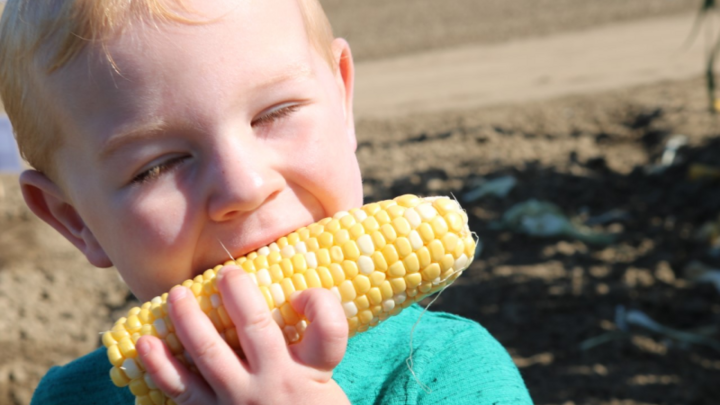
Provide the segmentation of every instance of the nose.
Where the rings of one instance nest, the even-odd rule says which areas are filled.
[[[275,159],[271,151],[267,150],[260,145],[244,145],[239,142],[231,142],[215,152],[206,182],[210,186],[207,205],[208,214],[211,219],[218,222],[230,220],[238,216],[254,211],[283,189],[286,183],[284,178],[274,166]]]

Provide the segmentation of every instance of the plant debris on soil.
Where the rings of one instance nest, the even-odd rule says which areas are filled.
[[[720,292],[710,283],[695,283],[683,272],[690,263],[700,262],[711,268],[720,268],[720,259],[706,239],[698,238],[698,230],[720,216],[720,182],[712,178],[691,180],[687,174],[692,164],[720,167],[720,136],[717,117],[707,114],[703,80],[699,78],[601,94],[575,96],[551,101],[385,120],[358,122],[359,153],[367,202],[406,194],[463,196],[485,181],[511,175],[518,181],[506,196],[490,195],[463,204],[485,249],[469,270],[435,302],[431,310],[452,312],[479,321],[509,350],[537,404],[715,404],[720,403],[720,354],[710,346],[685,342],[634,324],[618,325],[617,310],[640,311],[658,324],[720,341]],[[94,270],[67,244],[24,209],[14,176],[4,176],[0,193],[0,306],[5,308],[0,327],[0,404],[28,404],[32,390],[49,366],[64,363],[99,346],[99,333],[135,301],[112,270]],[[571,220],[614,237],[611,244],[588,244],[569,237],[540,238],[489,226],[514,205],[533,199],[550,202]],[[668,138],[682,133],[688,142],[679,148],[671,164],[658,170]],[[613,338],[590,346],[587,342],[611,332]]]

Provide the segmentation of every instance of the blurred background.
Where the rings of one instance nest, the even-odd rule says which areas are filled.
[[[508,349],[537,404],[585,405],[720,404],[720,216],[720,132],[717,115],[709,111],[704,71],[718,23],[711,14],[690,39],[703,0],[365,0],[361,2],[321,0],[337,34],[350,41],[356,64],[356,122],[366,201],[375,201],[406,193],[425,195],[452,194],[463,203],[484,246],[481,257],[431,308],[476,319]],[[50,366],[67,362],[99,346],[99,334],[136,302],[112,269],[93,269],[71,246],[26,210],[17,186],[17,165],[6,141],[9,125],[0,119],[0,203],[0,404],[28,404],[35,385]]]

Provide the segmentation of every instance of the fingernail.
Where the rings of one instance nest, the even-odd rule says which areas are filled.
[[[149,353],[151,349],[150,344],[144,339],[139,339],[136,345],[136,350],[140,356],[144,356],[143,357]]]
[[[174,303],[185,298],[186,297],[188,293],[188,289],[184,287],[180,286],[177,286],[172,288],[168,295],[168,303]]]
[[[226,273],[230,271],[238,271],[236,270],[244,271],[239,266],[233,265],[226,265],[221,268],[218,273],[217,277],[217,281],[221,281],[224,278]]]

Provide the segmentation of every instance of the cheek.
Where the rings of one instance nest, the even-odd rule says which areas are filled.
[[[322,124],[316,125],[309,124],[302,127],[306,130],[301,140],[289,151],[292,155],[285,159],[292,168],[292,180],[309,192],[320,201],[328,216],[335,212],[352,208],[362,204],[362,188],[358,163],[354,153],[353,145],[349,141],[346,128],[340,119],[331,120],[318,117],[313,122]]]

